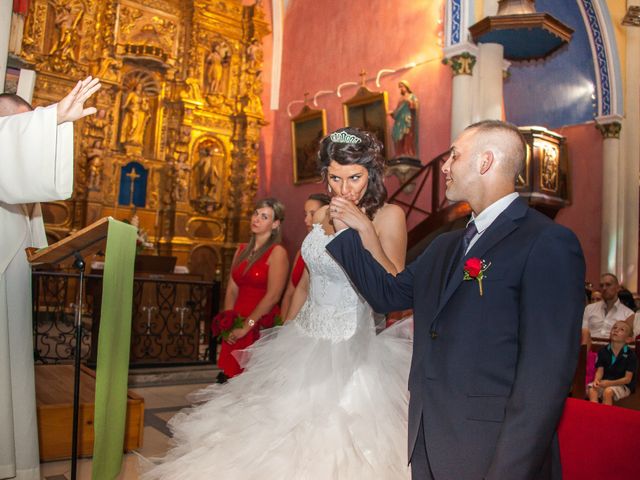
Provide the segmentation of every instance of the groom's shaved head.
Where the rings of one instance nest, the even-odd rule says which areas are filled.
[[[470,125],[465,130],[473,131],[476,150],[479,153],[486,151],[491,151],[497,163],[498,170],[511,179],[515,180],[524,168],[526,151],[526,143],[523,136],[515,125],[505,122],[497,120],[486,120]]]
[[[25,112],[33,110],[33,107],[25,100],[21,97],[15,94],[7,93],[2,93],[0,96],[0,117],[2,117]]]

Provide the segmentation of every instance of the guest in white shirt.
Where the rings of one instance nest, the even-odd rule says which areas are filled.
[[[633,331],[633,339],[637,338],[636,337],[640,336],[640,310],[638,311],[627,318],[626,321],[631,327]]]
[[[602,294],[602,301],[597,302],[586,306],[583,317],[583,332],[591,337],[604,338],[608,338],[612,327],[615,322],[621,320],[625,320],[633,315],[633,311],[622,304],[618,297],[618,292],[620,288],[618,279],[614,274],[606,273],[601,276],[600,290]]]

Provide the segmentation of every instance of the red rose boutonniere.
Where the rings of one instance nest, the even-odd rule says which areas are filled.
[[[483,260],[476,257],[472,257],[467,260],[464,265],[464,275],[463,279],[466,281],[474,280],[474,279],[478,281],[480,297],[483,295],[483,290],[482,281],[485,276],[484,272],[490,268],[491,263],[487,263]]]

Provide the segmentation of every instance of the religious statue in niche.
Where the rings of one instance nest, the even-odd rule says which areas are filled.
[[[189,99],[199,101],[201,101],[203,98],[199,82],[194,71],[194,67],[189,67],[187,77],[185,81],[185,87],[180,93],[180,97],[184,99]]]
[[[245,87],[245,96],[240,100],[243,105],[242,111],[246,113],[251,113],[262,117],[263,115],[262,101],[259,95],[259,91],[260,85],[256,83],[246,82]]]
[[[78,33],[78,26],[85,12],[86,8],[82,0],[74,0],[70,2],[65,0],[49,0],[49,4],[54,8],[54,23],[56,31],[56,35],[49,53],[62,61],[76,61],[75,53],[73,52],[74,40]]]
[[[413,93],[409,84],[406,80],[401,80],[398,85],[400,91],[401,97],[394,111],[390,114],[393,119],[393,126],[391,135],[394,145],[395,157],[406,157],[417,158],[417,118],[418,100],[415,94]]]
[[[263,62],[263,54],[261,46],[259,40],[254,37],[246,48],[247,68],[250,73],[254,73],[256,77],[260,75],[261,70]]]
[[[100,191],[102,186],[102,174],[103,162],[102,157],[105,151],[101,148],[102,144],[102,140],[96,139],[90,148],[86,151],[88,175],[87,186],[88,191]]]
[[[212,44],[211,50],[205,60],[205,67],[204,90],[207,95],[213,95],[220,94],[224,95],[226,81],[228,77],[228,70],[230,65],[231,57],[230,49],[226,42],[217,41]]]
[[[188,182],[188,175],[191,169],[187,163],[187,154],[183,152],[178,155],[177,159],[171,162],[171,175],[173,179],[171,191],[171,199],[176,202],[183,201],[187,192]]]
[[[218,208],[220,204],[221,182],[222,177],[221,172],[225,154],[223,149],[218,143],[211,140],[206,140],[197,147],[197,157],[192,170],[193,174],[192,189],[193,193],[194,205],[201,213],[210,212]]]
[[[143,93],[143,87],[142,83],[137,83],[135,87],[128,92],[122,106],[123,114],[120,135],[120,143],[142,146],[143,144],[145,131],[150,118],[150,108],[149,99]]]

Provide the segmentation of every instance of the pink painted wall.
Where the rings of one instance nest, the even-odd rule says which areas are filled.
[[[263,130],[259,171],[259,196],[274,195],[286,204],[287,214],[284,224],[284,240],[291,256],[295,253],[306,233],[303,222],[303,203],[309,194],[323,190],[325,186],[317,184],[294,185],[291,146],[291,127],[286,108],[290,101],[303,99],[306,91],[312,97],[318,90],[333,90],[342,82],[359,80],[358,72],[364,68],[368,73],[367,87],[371,90],[387,91],[389,95],[389,110],[393,109],[399,98],[397,83],[400,79],[408,80],[419,99],[419,145],[421,158],[424,164],[449,147],[450,137],[451,70],[440,63],[441,49],[438,45],[438,33],[442,31],[443,2],[439,0],[419,0],[403,3],[403,8],[390,8],[396,3],[385,0],[355,0],[347,2],[335,0],[293,0],[285,16],[283,60],[279,111],[270,111],[271,65],[271,35],[264,39],[265,57],[263,102],[265,114],[269,123]],[[601,207],[602,139],[592,123],[564,127],[555,131],[567,137],[572,173],[573,204],[558,213],[556,220],[572,229],[581,241],[587,263],[587,279],[597,283],[599,272]],[[318,97],[318,108],[326,108],[328,132],[344,125],[342,102],[355,94],[356,87],[343,88],[343,99],[334,94]],[[427,61],[411,69],[382,77],[380,89],[376,87],[373,78],[381,68],[395,69],[412,62]],[[397,180],[392,177],[387,182],[390,194],[398,186]],[[420,195],[425,204],[430,197],[428,189]],[[302,105],[296,104],[291,109],[294,116]],[[268,10],[271,2],[262,2]]]
[[[600,271],[600,226],[603,213],[602,208],[602,137],[592,122],[587,124],[568,126],[555,130],[567,138],[568,152],[571,167],[572,181],[572,205],[561,210],[556,217],[557,222],[566,226],[575,232],[579,239],[583,249],[587,266],[586,279],[597,285],[599,281]]]
[[[282,200],[288,209],[284,228],[285,244],[292,255],[306,234],[303,222],[303,203],[309,194],[323,190],[325,186],[317,184],[293,185],[293,174],[290,119],[285,111],[290,101],[303,99],[306,91],[312,96],[320,90],[334,90],[343,82],[358,81],[361,68],[367,71],[367,87],[371,90],[389,92],[389,111],[395,107],[399,96],[397,84],[400,79],[408,80],[419,100],[419,140],[420,156],[424,163],[448,148],[450,137],[451,71],[442,64],[438,33],[442,32],[443,0],[417,0],[410,2],[391,2],[387,0],[362,0],[345,2],[337,0],[296,0],[291,2],[285,17],[283,62],[279,110],[272,113],[269,125],[263,129],[262,156],[260,163],[260,195],[272,195]],[[317,108],[326,108],[328,132],[344,126],[342,102],[355,94],[356,86],[342,89],[342,99],[333,94],[319,97]],[[416,67],[382,77],[380,89],[375,86],[375,75],[383,68],[397,69],[411,62],[420,63]],[[269,96],[266,84],[263,99],[266,115],[269,111]],[[290,109],[295,117],[302,105],[297,103]],[[389,179],[390,193],[397,181]]]

